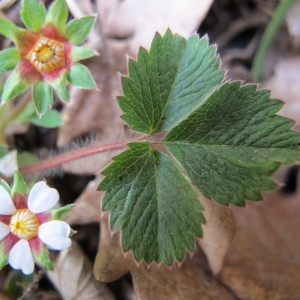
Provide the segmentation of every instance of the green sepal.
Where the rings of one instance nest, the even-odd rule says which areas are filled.
[[[17,38],[19,34],[25,32],[26,30],[19,27],[9,20],[8,19],[0,18],[0,33],[6,37],[10,39],[16,44],[17,44]]]
[[[11,187],[10,186],[5,180],[1,179],[0,180],[0,185],[5,189],[6,189],[9,194],[11,194]]]
[[[70,68],[69,75],[69,79],[70,83],[81,88],[86,89],[91,89],[95,87],[97,85],[96,84],[90,72],[87,67],[86,67],[81,64],[75,64]]]
[[[68,40],[72,43],[76,45],[82,43],[87,37],[94,25],[95,21],[95,16],[86,16],[81,18],[72,20],[66,26],[66,36]]]
[[[21,174],[17,169],[14,173],[14,180],[13,185],[11,191],[11,195],[13,196],[17,194],[26,195],[28,195],[28,189],[26,184]]]
[[[67,5],[65,0],[55,0],[51,6],[50,6],[47,14],[45,23],[51,23],[62,33],[66,32],[65,31],[65,26],[67,21],[68,15],[68,10]]]
[[[47,248],[43,246],[41,251],[37,256],[35,253],[35,257],[38,262],[43,266],[49,270],[53,270],[54,268],[54,267],[50,258],[48,252]]]
[[[73,204],[68,204],[68,205],[55,209],[51,210],[52,218],[52,220],[61,220],[64,214],[65,214],[75,205]]]
[[[20,77],[20,73],[18,69],[16,69],[12,71],[12,72],[9,76],[4,86],[3,93],[2,91],[1,99],[4,103],[19,95],[32,85],[28,82],[29,81],[24,80]]]
[[[81,47],[75,46],[73,46],[71,52],[71,57],[73,62],[75,62],[86,59],[90,58],[94,56],[98,55],[100,54],[96,51],[92,49],[85,47],[79,46]]]
[[[9,48],[0,52],[0,74],[4,73],[11,70],[15,68],[21,57],[17,49],[15,48]]]
[[[43,3],[38,2],[40,1],[34,0],[23,0],[22,3],[22,8],[20,14],[21,18],[23,22],[27,28],[33,31],[39,32],[45,21],[46,17],[46,9]]]
[[[36,110],[38,114],[39,118],[40,118],[51,108],[53,101],[53,91],[51,87],[48,83],[44,81],[41,81],[33,85],[33,98]]]
[[[46,128],[56,128],[63,125],[64,123],[64,122],[59,111],[55,110],[49,110],[40,118],[39,118],[36,116],[32,117],[29,121],[38,126]]]
[[[57,94],[63,101],[67,101],[69,99],[70,95],[69,91],[67,87],[67,75],[68,71],[64,71],[64,73],[60,74],[59,78],[56,79],[48,82],[57,93]]]
[[[2,241],[4,240],[0,241],[0,270],[5,266],[8,264],[8,255],[4,250],[4,241]]]

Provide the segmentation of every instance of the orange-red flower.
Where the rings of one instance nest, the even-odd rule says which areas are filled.
[[[33,86],[33,98],[38,113],[42,115],[51,107],[53,98],[52,89],[54,89],[62,100],[66,100],[70,97],[67,87],[68,82],[83,88],[89,89],[94,87],[95,83],[88,69],[77,61],[94,56],[96,52],[88,48],[76,46],[85,40],[91,29],[94,23],[95,16],[88,16],[78,19],[74,19],[67,23],[68,13],[66,2],[65,0],[55,0],[47,12],[43,4],[35,0],[22,0],[21,18],[28,30],[17,26],[7,19],[0,18],[0,33],[9,38],[15,43],[16,48],[12,48],[6,49],[0,52],[0,74],[12,70],[12,71],[5,84],[1,97],[3,103],[17,96],[31,86]]]

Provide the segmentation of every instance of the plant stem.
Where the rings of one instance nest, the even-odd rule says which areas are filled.
[[[3,126],[3,128],[6,127],[6,126],[9,122],[13,120],[21,113],[31,100],[32,96],[31,92],[30,92],[25,95],[24,96],[21,100],[19,104],[15,107],[7,118],[2,122]]]
[[[11,113],[5,118],[1,121],[0,136],[0,145],[4,145],[5,143],[6,138],[5,137],[5,129],[8,124],[16,118],[17,118],[19,114],[23,112],[24,109],[28,104],[31,100],[32,95],[31,92],[30,92],[23,96],[23,97],[20,101],[20,103],[13,108]]]
[[[20,172],[25,175],[37,172],[58,166],[71,161],[88,156],[100,153],[124,149],[127,147],[127,143],[132,141],[117,141],[119,142],[114,142],[106,144],[94,145],[89,146],[71,151],[36,163],[31,165],[25,166],[20,168]]]
[[[283,20],[285,16],[288,9],[294,0],[282,0],[278,5],[271,20],[268,25],[262,37],[258,47],[258,50],[254,58],[252,69],[252,74],[254,81],[259,82],[261,79],[262,68],[263,68],[266,55],[268,49]]]

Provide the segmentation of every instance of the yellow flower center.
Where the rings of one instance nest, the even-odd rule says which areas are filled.
[[[50,47],[47,45],[42,45],[37,54],[37,58],[39,61],[44,63],[47,62],[53,57],[54,49]]]
[[[37,70],[43,74],[53,71],[65,65],[65,53],[64,44],[55,40],[50,39],[45,37],[41,37],[37,42],[33,48],[26,57]]]
[[[34,214],[27,209],[19,209],[12,215],[10,223],[11,232],[20,238],[28,240],[38,235],[39,222],[35,214]]]

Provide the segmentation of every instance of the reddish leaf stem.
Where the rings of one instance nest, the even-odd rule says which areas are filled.
[[[78,149],[44,160],[31,165],[25,166],[20,168],[20,172],[25,175],[55,167],[61,165],[70,161],[74,160],[91,155],[110,151],[117,150],[125,149],[129,141],[117,141],[119,142],[114,142],[106,144],[102,144],[93,145]]]

